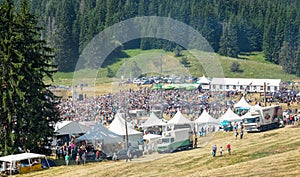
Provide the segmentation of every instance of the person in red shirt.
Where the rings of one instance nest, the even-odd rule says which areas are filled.
[[[228,142],[227,146],[227,150],[229,155],[231,155],[231,146]]]

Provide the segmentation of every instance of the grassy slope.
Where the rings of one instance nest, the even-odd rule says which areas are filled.
[[[199,145],[202,147],[196,149],[169,154],[158,155],[156,159],[146,161],[142,159],[134,159],[130,164],[123,161],[113,162],[109,161],[105,162],[89,163],[85,166],[75,166],[77,165],[55,167],[51,169],[24,175],[25,176],[89,176],[166,176],[174,177],[191,176],[299,176],[300,174],[298,159],[300,158],[300,140],[299,138],[300,128],[285,127],[280,129],[259,133],[245,134],[244,139],[235,140],[232,132],[219,132],[210,137],[200,139]],[[223,146],[224,154],[222,157],[211,157],[210,150],[213,144],[218,146]],[[226,145],[229,141],[232,146],[232,155],[226,154]]]
[[[225,77],[233,77],[235,78],[239,77],[244,78],[266,78],[281,79],[284,81],[299,79],[294,75],[287,74],[283,72],[280,66],[264,61],[263,53],[259,52],[254,52],[252,53],[247,53],[239,56],[240,59],[225,57],[217,55],[215,56],[217,60],[219,60],[223,68],[224,73]],[[126,53],[131,57],[125,60],[130,63],[134,60],[138,61],[142,61],[139,67],[145,72],[158,72],[160,71],[157,66],[157,64],[151,64],[152,60],[160,61],[159,60],[162,56],[164,74],[176,74],[182,72],[182,66],[179,62],[181,57],[173,58],[174,53],[170,52],[166,52],[162,50],[148,50],[144,51],[142,50],[137,49],[133,50],[127,50]],[[191,54],[186,51],[182,52],[188,59],[191,63],[189,68],[187,72],[195,76],[202,76],[203,74],[207,75],[204,71],[199,61],[194,58]],[[92,72],[97,73],[97,83],[103,83],[113,81],[110,79],[106,78],[107,72],[106,68],[102,68],[98,70],[84,70],[79,72],[83,77],[87,77],[87,72]],[[55,81],[53,85],[72,85],[73,73],[57,73],[54,77]],[[230,67],[233,61],[236,61],[240,63],[241,67],[240,68],[245,72],[237,73],[230,72]],[[124,63],[124,59],[119,60],[121,61],[116,62],[112,65],[109,66],[112,70],[117,72]],[[211,56],[206,53],[202,53],[202,58],[209,62],[207,55]],[[172,70],[175,68],[180,68],[177,72]]]

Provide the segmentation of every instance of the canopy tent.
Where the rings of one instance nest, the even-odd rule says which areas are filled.
[[[17,162],[24,160],[28,160],[28,164],[31,165],[32,165],[31,159],[41,158],[45,158],[46,162],[47,161],[49,168],[50,166],[45,155],[41,154],[31,153],[22,153],[20,154],[11,155],[0,157],[0,161],[6,163],[7,161],[11,165],[9,169],[10,173],[11,176],[12,174],[12,172],[17,169],[16,165],[16,161]],[[21,168],[20,171],[22,171]],[[5,168],[7,167],[2,167]]]
[[[192,126],[193,122],[184,117],[180,111],[181,110],[177,110],[177,112],[172,119],[168,121],[168,125],[178,125],[187,124],[191,124]]]
[[[218,130],[219,125],[219,121],[211,116],[204,108],[204,111],[202,113],[195,121],[197,131],[201,130],[200,129],[200,127],[209,126],[214,126],[214,129],[217,130]]]
[[[151,112],[150,116],[142,125],[143,128],[157,126],[163,126],[167,124],[164,122],[155,115],[155,113]]]
[[[228,108],[225,114],[220,118],[220,122],[224,121],[225,120],[233,122],[236,121],[236,122],[240,122],[242,121],[242,117],[241,117],[236,114],[229,108]]]
[[[124,141],[123,140],[123,138],[119,135],[109,130],[108,128],[101,124],[97,122],[92,129],[85,134],[75,139],[75,142],[84,141],[84,140],[88,140],[92,141],[93,140],[97,140],[103,142],[103,144],[112,144],[120,142]]]
[[[209,84],[210,82],[205,76],[204,74],[200,79],[201,80],[197,81],[197,83],[202,84]]]
[[[234,104],[234,108],[237,108],[241,110],[249,110],[251,107],[251,105],[247,103],[247,102],[243,96],[239,101],[238,103]]]
[[[91,129],[87,126],[81,124],[75,121],[72,121],[68,123],[63,126],[59,129],[55,131],[55,134],[58,135],[68,135],[77,134],[81,134],[85,133]]]
[[[57,130],[54,131],[54,137],[52,143],[53,146],[56,146],[58,142],[60,144],[58,145],[62,145],[66,142],[68,142],[71,140],[71,136],[74,135],[82,135],[91,129],[89,127],[81,124],[75,121],[64,121],[60,123],[58,123]]]
[[[211,116],[211,114],[210,116],[206,110],[205,109],[202,113],[195,121],[196,124],[219,124],[219,121]]]
[[[125,121],[118,112],[115,116],[114,120],[112,122],[109,126],[109,130],[117,134],[122,136],[126,136],[126,132]],[[142,132],[137,131],[130,127],[129,124],[130,123],[127,123],[128,141],[134,142],[138,142],[142,137]]]

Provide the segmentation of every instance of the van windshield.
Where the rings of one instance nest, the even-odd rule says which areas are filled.
[[[160,141],[157,143],[161,144],[166,143],[170,143],[170,139],[168,138],[163,138],[158,140]]]
[[[244,123],[248,124],[249,123],[257,123],[258,117],[253,117],[255,118],[244,118]]]

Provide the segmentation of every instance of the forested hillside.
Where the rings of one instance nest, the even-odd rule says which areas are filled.
[[[45,27],[44,38],[48,39],[49,43],[56,49],[56,62],[59,66],[59,71],[72,71],[81,52],[92,38],[101,31],[110,26],[123,20],[139,16],[157,16],[170,17],[185,23],[196,29],[207,39],[214,50],[220,54],[225,56],[238,57],[239,52],[263,51],[266,59],[271,62],[282,65],[284,70],[288,73],[295,73],[300,77],[300,1],[296,0],[196,0],[153,0],[149,1],[145,0],[31,0],[32,10],[40,19],[41,25]],[[146,49],[161,48],[171,52],[176,46],[176,44],[162,39],[144,38],[131,41],[123,45],[123,49],[134,48]]]

